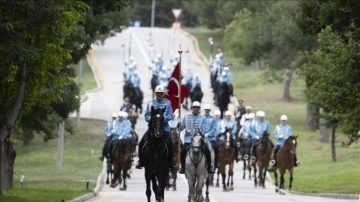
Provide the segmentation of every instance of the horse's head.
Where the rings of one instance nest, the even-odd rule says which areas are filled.
[[[156,138],[163,137],[164,132],[163,127],[164,129],[164,113],[166,108],[160,109],[161,108],[156,108],[156,110],[153,106],[151,107],[150,116],[151,116],[149,124],[149,128],[152,136],[155,136]]]
[[[295,154],[296,153],[297,141],[298,136],[291,136],[287,138],[284,144],[284,148],[285,146],[289,151],[291,154]]]
[[[269,138],[270,134],[266,131],[264,131],[262,135],[262,139],[261,137],[260,142],[268,143]]]
[[[191,147],[194,153],[197,154],[200,152],[202,144],[202,140],[204,137],[204,135],[202,133],[198,132],[194,134],[191,141]]]
[[[225,147],[226,149],[230,148],[233,136],[232,138],[232,128],[225,128],[224,137],[225,135]]]

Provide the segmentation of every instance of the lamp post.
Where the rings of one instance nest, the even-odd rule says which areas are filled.
[[[212,62],[213,56],[213,46],[214,42],[213,41],[213,37],[211,36],[207,38],[209,39],[208,40],[210,44],[210,64]]]

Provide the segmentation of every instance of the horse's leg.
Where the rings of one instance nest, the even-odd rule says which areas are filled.
[[[243,160],[243,179],[245,179],[246,173],[246,160]]]
[[[218,168],[217,174],[216,187],[219,187],[219,174],[220,172]]]
[[[172,171],[173,179],[173,191],[176,191],[176,185],[177,175],[177,171],[175,170]]]
[[[285,171],[281,170],[280,171],[280,182],[279,193],[281,194],[285,194],[284,189],[284,180],[285,182],[284,177]]]
[[[221,173],[222,177],[223,191],[227,191],[226,182],[225,184],[226,178],[226,176],[225,171],[222,171]]]
[[[254,175],[254,186],[257,187],[257,170],[256,165],[257,164],[253,165]]]
[[[155,175],[152,175],[151,178],[152,185],[153,191],[155,195],[156,200],[158,197],[158,186]]]
[[[152,201],[151,200],[151,194],[150,179],[150,173],[149,173],[145,171],[146,188],[146,194],[148,202]]]
[[[115,166],[113,170],[113,178],[112,178],[110,187],[115,188],[118,184],[119,174],[119,170],[117,166]]]
[[[247,163],[248,173],[249,171],[248,179],[251,180],[251,173],[252,169],[251,164],[249,159]]]
[[[263,178],[264,179],[263,182],[263,188],[266,188],[265,183],[267,172],[267,167],[268,169],[267,165],[264,169],[264,173]]]
[[[209,175],[206,180],[206,195],[205,202],[209,202],[210,201],[209,196],[209,189],[210,179],[210,175]]]
[[[189,189],[188,194],[188,202],[191,202],[193,198],[194,194],[194,184],[191,179],[188,179],[188,185]]]
[[[289,176],[290,174],[289,183],[289,190],[293,189],[292,188],[293,174],[293,168],[289,169]]]
[[[229,178],[231,178],[230,190],[233,190],[234,189],[233,184],[233,177],[234,173],[233,169],[234,167],[234,163],[231,163],[229,166]]]
[[[123,188],[119,190],[123,190],[126,191],[127,189],[126,179],[127,177],[127,169],[123,169],[122,171],[123,171],[122,175],[123,181]]]
[[[274,168],[274,175],[275,181],[275,185],[276,189],[275,187],[275,192],[278,192],[279,191],[278,180],[278,175],[277,170],[278,169]]]

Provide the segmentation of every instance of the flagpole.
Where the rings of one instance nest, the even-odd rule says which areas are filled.
[[[182,59],[181,54],[182,54],[181,45],[180,46],[180,50],[178,50],[179,56],[180,56],[179,59],[179,84],[180,84],[178,89],[179,101],[178,105],[179,113],[179,119],[181,122],[181,96],[182,98],[181,93],[182,80],[181,77],[181,57]]]

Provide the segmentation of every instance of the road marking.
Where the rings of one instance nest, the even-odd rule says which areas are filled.
[[[89,56],[96,71],[101,81],[103,81],[103,83],[102,83],[105,90],[109,95],[111,97],[111,101],[114,108],[115,109],[119,107],[118,105],[117,107],[115,100],[117,99],[116,97],[113,89],[106,74],[98,61],[95,53],[91,48],[89,51]]]
[[[141,44],[140,40],[139,39],[134,33],[130,27],[129,29],[128,29],[131,35],[134,39],[135,42],[137,46],[140,50],[140,51],[144,58],[146,63],[149,65],[147,66],[151,66],[151,64],[152,64],[150,59],[146,53],[145,49],[144,48]]]

